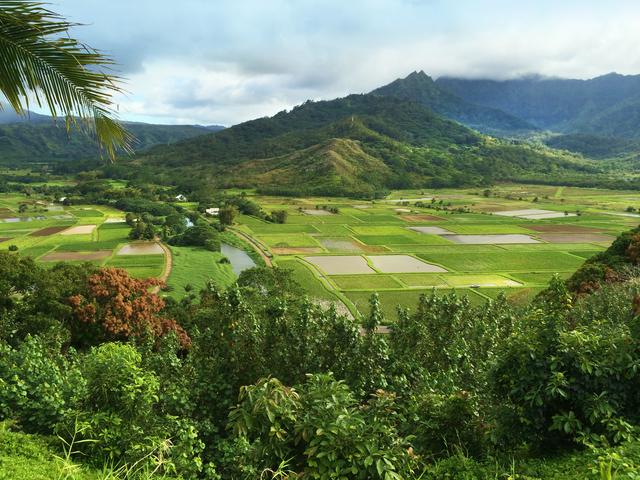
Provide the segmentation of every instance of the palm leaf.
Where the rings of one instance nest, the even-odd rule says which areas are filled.
[[[0,89],[13,109],[20,114],[25,114],[29,106],[29,96],[33,97],[39,106],[46,106],[54,117],[65,116],[68,130],[73,126],[88,127],[112,160],[120,148],[130,153],[133,138],[115,119],[115,115],[111,107],[114,94],[122,92],[121,79],[105,71],[114,64],[112,59],[68,36],[69,29],[77,24],[70,23],[58,15],[48,10],[39,2],[11,0],[0,0]]]

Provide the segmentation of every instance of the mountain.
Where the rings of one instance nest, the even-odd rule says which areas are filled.
[[[438,78],[435,83],[438,87],[472,103],[501,110],[539,128],[562,133],[585,133],[630,139],[640,139],[640,75],[623,75],[612,73],[587,80],[565,79],[534,76],[510,80],[463,79],[446,77]]]
[[[456,121],[481,132],[496,135],[509,135],[535,130],[535,126],[523,120],[498,109],[472,103],[449,91],[441,88],[424,71],[410,73],[407,77],[395,80],[389,84],[372,91],[372,95],[390,96],[416,102],[449,119]]]
[[[598,169],[569,155],[520,143],[499,140],[479,134],[458,123],[445,119],[419,104],[393,97],[367,94],[350,96],[329,101],[307,102],[287,112],[283,111],[270,118],[263,118],[243,123],[214,134],[205,135],[166,146],[155,147],[131,160],[128,164],[167,178],[197,178],[201,181],[222,187],[258,187],[262,192],[283,194],[370,195],[388,188],[435,187],[489,184],[495,180],[512,180],[523,179],[546,181],[562,176],[567,180],[598,173]]]
[[[20,117],[5,109],[0,115],[0,163],[46,162],[74,160],[99,157],[100,151],[95,141],[87,135],[78,131],[67,132],[64,120],[53,121],[52,117],[30,113],[27,118]],[[134,151],[142,151],[159,144],[168,144],[216,131],[225,128],[220,126],[178,125],[158,125],[134,122],[123,122],[127,129],[135,136]]]
[[[0,102],[0,125],[4,124],[15,123],[41,123],[50,121],[51,117],[44,115],[38,114],[30,111],[24,116],[19,115],[9,106]]]

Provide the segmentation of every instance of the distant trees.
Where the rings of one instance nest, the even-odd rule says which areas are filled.
[[[207,223],[200,223],[186,230],[181,234],[175,236],[169,239],[169,244],[180,246],[200,246],[212,251],[220,251],[220,232]]]
[[[221,225],[228,226],[233,224],[235,218],[238,214],[238,209],[232,205],[228,205],[220,208],[218,218]]]
[[[148,223],[141,220],[137,220],[134,226],[131,230],[129,234],[129,238],[133,240],[153,240],[156,235],[156,230],[152,223]]]
[[[268,217],[267,216],[267,221],[269,221],[273,223],[282,224],[286,223],[287,218],[289,213],[285,210],[275,210],[277,211],[272,211]]]

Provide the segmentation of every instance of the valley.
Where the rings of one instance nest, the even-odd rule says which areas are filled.
[[[640,194],[633,192],[533,185],[505,184],[486,189],[393,190],[386,198],[368,201],[335,197],[285,197],[261,195],[250,190],[228,192],[233,195],[243,194],[265,212],[286,211],[286,224],[271,223],[258,216],[241,214],[224,234],[222,251],[212,252],[201,247],[170,245],[161,248],[158,242],[129,240],[130,225],[125,224],[125,212],[113,207],[88,203],[68,206],[18,194],[0,194],[0,250],[15,250],[44,264],[88,262],[96,266],[123,268],[135,278],[161,278],[169,285],[159,294],[179,299],[189,291],[198,292],[210,282],[220,288],[227,288],[237,279],[236,262],[222,261],[234,246],[253,253],[249,266],[265,264],[256,249],[274,266],[291,271],[311,299],[325,304],[333,303],[356,318],[367,316],[370,294],[378,292],[387,323],[395,322],[397,306],[414,309],[420,296],[435,291],[439,296],[454,293],[467,297],[473,305],[504,295],[509,302],[524,305],[545,288],[554,274],[566,279],[588,258],[606,249],[618,234],[636,225],[638,214],[626,210],[640,204]],[[194,217],[217,226],[218,219],[198,215],[198,202],[182,202],[177,205]],[[166,252],[172,253],[168,262]]]

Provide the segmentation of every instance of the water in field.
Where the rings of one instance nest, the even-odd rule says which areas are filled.
[[[221,251],[229,260],[235,274],[239,276],[241,272],[256,266],[255,262],[251,258],[245,251],[224,243],[221,243]]]

